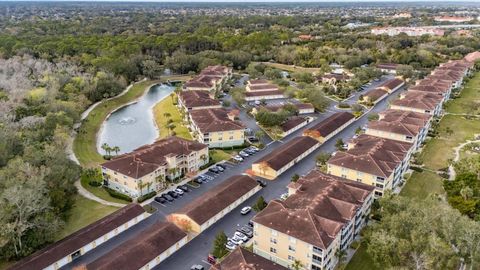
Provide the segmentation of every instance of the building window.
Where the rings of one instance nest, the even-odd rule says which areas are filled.
[[[271,229],[271,233],[273,236],[277,236],[277,231]]]
[[[231,136],[229,138],[230,140],[234,140],[232,139],[235,137]]]
[[[276,255],[276,251],[277,252],[275,248],[271,247],[270,250],[271,253],[275,253]]]
[[[375,195],[377,196],[381,196],[384,194],[381,192],[375,191]]]
[[[296,258],[290,255],[288,255],[288,260],[292,261],[296,260],[294,259]]]
[[[274,238],[270,238],[270,242],[274,244],[277,244],[277,240]]]
[[[292,243],[296,243],[296,238],[290,237],[289,235],[289,241]]]
[[[289,245],[289,248],[288,246],[289,251],[295,252],[296,251],[294,246]]]

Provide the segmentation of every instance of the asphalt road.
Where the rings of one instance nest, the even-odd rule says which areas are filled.
[[[230,237],[237,227],[245,225],[254,215],[253,211],[246,216],[240,215],[240,209],[247,205],[252,205],[260,195],[267,201],[277,198],[287,191],[286,187],[294,174],[305,175],[315,167],[316,157],[320,152],[334,152],[336,139],[341,138],[346,142],[354,136],[356,128],[367,125],[369,114],[381,112],[387,108],[390,100],[398,95],[405,88],[401,88],[375,105],[372,109],[335,136],[323,144],[314,152],[285,172],[274,181],[268,181],[268,185],[234,210],[191,241],[154,269],[166,269],[170,270],[183,269],[189,269],[194,264],[203,264],[207,270],[209,266],[206,262],[206,258],[212,247],[213,240],[218,232],[223,231]],[[263,150],[251,157],[246,158],[243,162],[229,167],[226,171],[216,176],[214,180],[202,185],[198,188],[194,188],[183,196],[171,203],[161,204],[154,202],[150,204],[157,209],[150,217],[111,240],[96,248],[94,252],[88,253],[61,269],[71,269],[76,266],[89,263],[112,250],[120,244],[130,239],[159,220],[163,220],[165,216],[178,210],[210,189],[234,175],[241,174],[251,168],[251,164],[261,157],[268,154],[293,138],[302,135],[303,130],[320,122],[338,110],[333,102],[324,114],[316,114],[317,118],[311,123],[280,141],[273,141]],[[249,126],[256,122],[245,114],[245,117],[249,118]]]

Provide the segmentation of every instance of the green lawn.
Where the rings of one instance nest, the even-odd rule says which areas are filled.
[[[321,69],[319,68],[307,68],[293,65],[289,65],[277,63],[265,62],[261,62],[264,64],[268,66],[276,68],[282,70],[292,72],[302,72],[315,73],[317,74],[321,72]]]
[[[228,152],[224,150],[217,149],[213,149],[209,151],[209,154],[213,162],[216,163],[223,160],[228,160],[230,159],[232,155]]]
[[[107,191],[102,187],[94,187],[89,185],[89,180],[86,176],[82,176],[81,181],[81,185],[87,190],[96,196],[104,200],[112,202],[119,203],[127,204],[129,202],[115,198],[111,197]]]
[[[175,125],[174,131],[177,137],[181,137],[187,139],[193,139],[187,127],[183,122],[182,117],[178,108],[174,105],[173,101],[177,98],[168,96],[164,99],[154,106],[153,111],[156,123],[159,129],[159,138],[164,138],[170,136],[170,131],[167,127],[168,123],[166,122],[170,119],[173,120],[173,124]],[[164,114],[169,113],[171,117],[165,117]]]
[[[414,171],[410,177],[407,181],[400,194],[402,196],[413,198],[421,199],[425,198],[431,194],[442,194],[445,192],[443,188],[443,182],[442,178],[438,175],[432,172],[427,171],[419,172]]]
[[[57,235],[57,241],[72,233],[102,218],[118,209],[118,208],[110,206],[106,206],[91,200],[85,198],[77,194],[74,207],[69,212],[70,215],[67,221],[63,230]]]
[[[462,114],[460,113],[475,114],[480,114],[480,109],[478,105],[480,102],[480,94],[479,96],[480,88],[480,76],[477,72],[476,76],[471,79],[465,86],[461,93],[460,97],[447,103],[445,107],[448,112]],[[477,103],[477,106],[473,105]]]
[[[361,244],[348,264],[345,269],[346,270],[379,270],[379,268],[375,266],[373,261],[372,259],[367,252],[366,247],[365,245]]]

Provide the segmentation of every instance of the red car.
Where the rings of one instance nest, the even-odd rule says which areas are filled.
[[[210,254],[209,254],[207,258],[208,263],[212,264],[212,265],[216,263],[216,259],[217,259],[216,257]]]

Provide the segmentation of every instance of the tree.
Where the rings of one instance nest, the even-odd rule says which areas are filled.
[[[105,154],[109,156],[112,150],[112,149],[107,143],[103,143],[101,147],[105,152]]]
[[[376,113],[372,113],[368,115],[368,120],[370,121],[374,121],[379,120],[379,115]]]
[[[298,174],[294,174],[291,178],[291,182],[297,182],[300,177]]]
[[[223,231],[220,231],[215,237],[213,246],[212,255],[216,257],[217,258],[221,258],[227,254],[229,252],[228,251],[225,246],[227,244],[228,240],[227,236],[226,235]]]
[[[115,153],[117,156],[119,151],[120,153],[120,149],[121,150],[119,146],[114,146],[114,148],[113,146],[111,150],[115,152]]]
[[[252,207],[253,210],[257,212],[259,212],[263,210],[267,205],[267,203],[264,198],[263,196],[260,196],[257,200],[255,204]]]
[[[330,159],[331,155],[330,153],[326,152],[321,152],[316,158],[317,164],[320,164],[322,166],[326,165],[327,161]],[[343,147],[343,144],[342,145]]]
[[[303,265],[301,261],[299,260],[294,260],[293,265],[292,263],[291,268],[295,270],[299,270],[303,269],[304,266]]]
[[[414,71],[413,67],[412,67],[408,65],[401,65],[396,68],[396,73],[398,76],[402,76],[404,80],[405,79],[412,78],[414,75]]]
[[[344,143],[342,139],[341,138],[337,139],[337,140],[335,144],[336,149],[339,150],[344,150]]]
[[[338,259],[338,264],[337,269],[342,270],[343,268],[344,270],[346,266],[345,262],[347,258],[347,252],[344,250],[337,249],[335,256],[336,255]]]
[[[259,139],[259,141],[261,141],[265,138],[266,134],[263,130],[258,130],[256,131],[255,132],[255,137]]]

